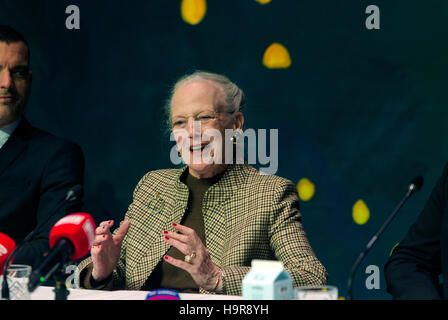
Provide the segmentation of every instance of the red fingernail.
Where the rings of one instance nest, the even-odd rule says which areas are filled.
[[[168,256],[166,254],[164,257],[165,260],[168,260]]]
[[[168,231],[164,230],[163,232],[164,234],[168,234]]]
[[[165,239],[167,240],[171,239],[167,236],[165,236]]]
[[[172,223],[172,226],[176,227],[178,225],[176,223]]]
[[[109,219],[108,224],[111,224],[112,222],[112,220],[110,220]]]
[[[103,235],[103,239],[106,238],[106,235]]]

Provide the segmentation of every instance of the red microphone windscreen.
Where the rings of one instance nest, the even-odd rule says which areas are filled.
[[[53,248],[59,240],[65,238],[71,242],[74,248],[71,258],[73,261],[81,258],[88,254],[90,250],[90,248],[94,241],[96,228],[94,220],[89,214],[80,212],[68,215],[58,221],[53,227],[49,236],[49,243],[51,248]]]
[[[2,233],[0,233],[0,275],[3,275],[4,265],[9,256],[12,252],[15,249],[16,245],[15,241],[8,236]]]

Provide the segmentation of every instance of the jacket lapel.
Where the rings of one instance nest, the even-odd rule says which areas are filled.
[[[32,128],[28,121],[24,118],[22,118],[21,122],[17,128],[9,138],[8,140],[0,150],[0,176],[4,173],[7,168],[17,159],[22,152],[24,152],[27,146],[27,140],[31,132]]]
[[[203,215],[205,228],[206,246],[209,249],[212,261],[219,267],[223,258],[222,254],[224,250],[224,239],[228,238],[226,227],[226,222],[230,217],[228,216],[234,213],[227,211],[226,201],[232,201],[232,197],[235,193],[237,188],[241,188],[242,184],[244,184],[246,180],[245,165],[230,165],[226,172],[221,179],[208,190],[204,196],[203,203]]]
[[[140,289],[144,284],[156,266],[161,260],[163,256],[168,250],[169,246],[163,239],[163,230],[172,230],[171,222],[179,223],[187,209],[189,192],[187,187],[179,180],[183,171],[179,171],[179,174],[175,181],[173,191],[162,198],[159,194],[155,194],[148,202],[146,210],[144,215],[140,221],[144,224],[143,228],[148,229],[147,225],[151,224],[150,229],[154,232],[148,232],[155,235],[154,237],[146,237],[137,243],[136,248],[141,255],[136,264],[130,268],[132,275],[129,279],[135,279],[135,282],[127,285],[135,289]]]

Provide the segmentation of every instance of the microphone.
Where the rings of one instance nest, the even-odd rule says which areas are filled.
[[[50,233],[49,240],[51,250],[41,263],[32,273],[29,280],[28,287],[29,291],[33,292],[40,284],[44,282],[56,272],[60,270],[67,262],[80,259],[89,253],[91,245],[93,244],[95,236],[95,223],[91,215],[84,213],[73,213],[61,219],[55,224]]]
[[[0,275],[2,275],[4,270],[6,270],[9,264],[10,260],[9,258],[14,250],[16,246],[16,245],[15,241],[5,234],[1,233],[0,234]]]
[[[66,193],[66,197],[64,199],[56,209],[54,212],[54,214],[58,212],[66,203],[66,202],[70,202],[76,200],[81,195],[82,191],[82,186],[79,184],[77,184]],[[34,235],[37,231],[41,231],[40,228],[36,228],[31,231],[23,240],[18,246],[13,254],[17,254],[17,252],[21,249],[22,245],[29,241]],[[45,222],[41,224],[41,228],[46,226],[46,224],[53,216],[54,215],[50,215]]]
[[[407,193],[395,209],[390,215],[375,235],[371,239],[367,244],[365,250],[359,255],[352,268],[348,281],[348,300],[351,300],[353,296],[352,293],[353,289],[352,288],[352,282],[355,274],[359,265],[362,261],[368,252],[373,246],[380,236],[384,231],[408,199],[415,193],[421,189],[424,180],[422,176],[417,176],[412,180],[410,185],[409,185]]]
[[[179,292],[175,290],[169,289],[158,289],[148,293],[145,299],[146,300],[181,300]]]
[[[416,192],[420,190],[423,184],[424,180],[422,176],[418,176],[413,179],[409,188],[412,192]]]
[[[6,260],[5,266],[8,266],[10,262],[14,259],[15,255],[22,249],[24,244],[28,242],[34,235],[37,231],[41,231],[42,228],[46,226],[47,222],[53,218],[54,214],[58,212],[68,201],[73,201],[77,199],[82,193],[82,186],[79,184],[77,184],[67,192],[66,196],[62,202],[58,205],[53,214],[49,216],[45,222],[41,224],[40,228],[33,229],[12,252],[9,256],[7,262]],[[9,300],[9,289],[8,284],[6,280],[6,273],[5,273],[2,285],[2,298],[8,300]],[[0,276],[3,271],[3,266],[0,271]]]
[[[82,191],[82,186],[79,184],[76,185],[68,191],[64,200],[65,201],[73,201],[77,199],[81,195]]]

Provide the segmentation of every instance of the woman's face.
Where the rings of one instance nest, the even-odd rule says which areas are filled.
[[[224,97],[222,88],[217,84],[213,82],[205,80],[193,80],[177,89],[171,100],[171,115],[172,127],[178,149],[181,153],[184,161],[189,167],[190,174],[197,178],[210,178],[223,171],[226,167],[225,161],[226,129],[242,129],[244,118],[241,112],[230,114],[226,109],[224,102]]]

